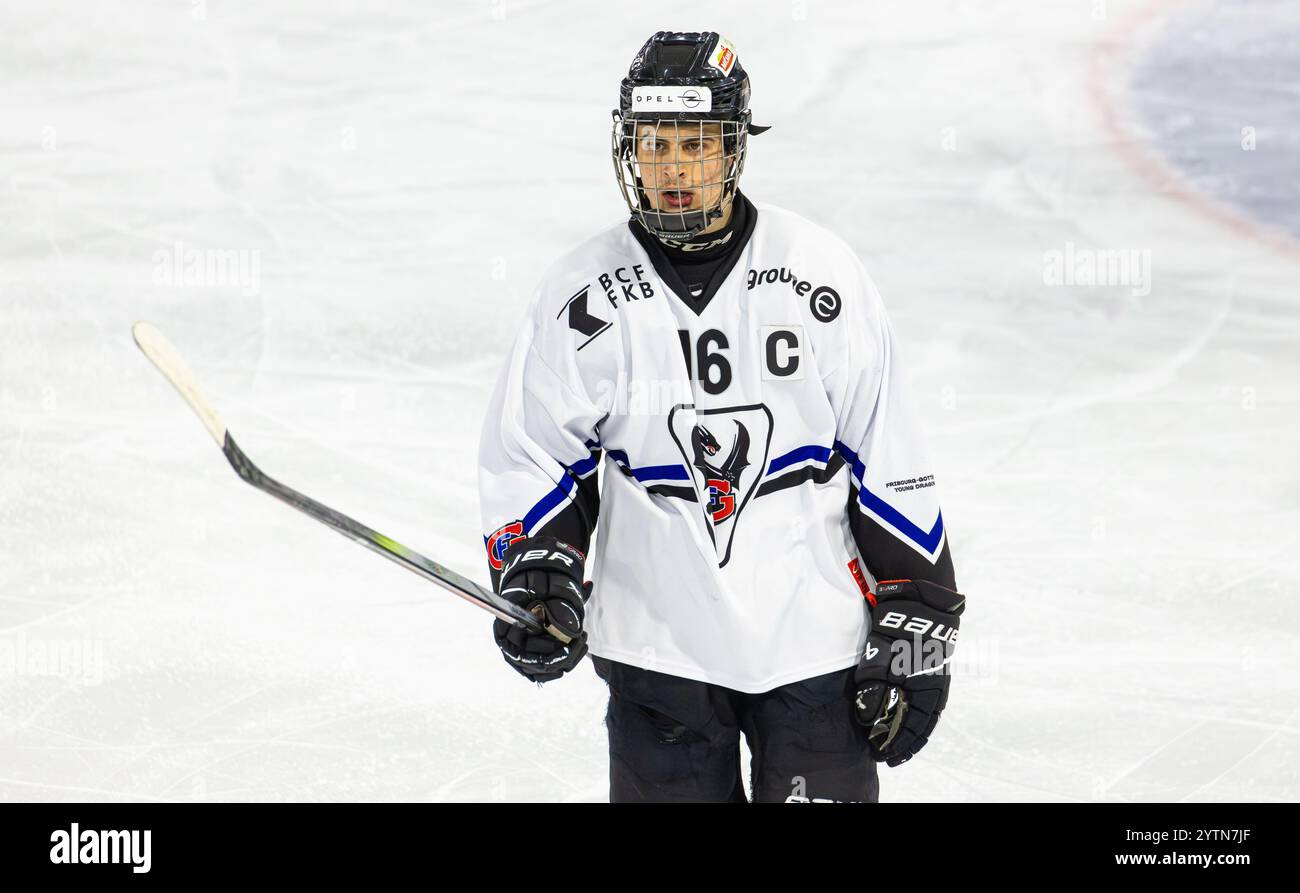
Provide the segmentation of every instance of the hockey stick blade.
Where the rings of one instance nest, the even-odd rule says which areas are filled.
[[[240,478],[260,490],[276,498],[364,546],[504,620],[535,633],[548,633],[566,644],[571,638],[530,612],[417,552],[283,484],[262,472],[234,441],[214,407],[200,388],[194,375],[178,352],[156,327],[146,321],[133,324],[132,333],[137,346],[171,384],[200,419]]]

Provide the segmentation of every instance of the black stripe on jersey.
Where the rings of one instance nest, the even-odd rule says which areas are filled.
[[[585,531],[584,543],[588,541],[597,524],[600,500],[598,473],[594,469],[584,477],[577,479],[577,487],[572,504],[580,514],[582,526]],[[600,466],[601,450],[592,450],[592,456],[595,466]],[[586,546],[579,547],[585,552]]]
[[[850,528],[859,552],[872,576],[877,580],[919,579],[926,580],[956,591],[955,573],[948,540],[945,535],[944,544],[936,562],[932,563],[901,540],[898,536],[861,511],[858,501],[859,488],[851,483],[848,507]]]
[[[811,481],[818,485],[827,483],[844,467],[845,461],[838,453],[833,453],[825,467],[810,466],[768,479],[760,486],[754,496],[759,497]]]
[[[693,488],[668,485],[653,485],[646,488],[648,493],[663,496],[681,499],[690,502],[698,502],[697,494]]]

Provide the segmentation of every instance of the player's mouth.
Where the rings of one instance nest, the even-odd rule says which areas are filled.
[[[661,200],[667,209],[677,210],[690,207],[694,201],[694,192],[686,190],[663,190],[660,194]]]

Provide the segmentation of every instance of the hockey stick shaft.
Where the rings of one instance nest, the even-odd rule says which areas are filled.
[[[241,479],[364,546],[504,620],[535,633],[548,633],[567,643],[570,637],[537,616],[438,563],[353,519],[283,484],[261,471],[238,446],[210,402],[198,386],[197,380],[177,351],[155,326],[137,321],[132,330],[135,341],[145,355],[174,387],[203,423]]]

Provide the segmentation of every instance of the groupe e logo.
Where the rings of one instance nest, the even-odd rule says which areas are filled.
[[[842,300],[837,290],[828,285],[813,286],[810,280],[800,279],[793,269],[782,267],[763,269],[751,269],[747,276],[747,289],[751,290],[758,286],[780,282],[788,284],[798,297],[809,296],[809,309],[815,319],[823,323],[833,322],[839,315],[842,308]]]

